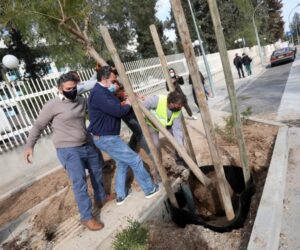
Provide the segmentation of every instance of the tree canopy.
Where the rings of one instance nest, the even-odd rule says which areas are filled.
[[[102,39],[99,30],[99,24],[107,26],[120,55],[123,59],[135,59],[145,57],[157,56],[152,40],[149,29],[149,25],[155,23],[162,38],[163,45],[166,49],[170,49],[170,45],[167,40],[163,35],[163,28],[162,24],[155,16],[155,7],[157,0],[143,0],[139,1],[131,0],[61,0],[45,0],[41,1],[33,0],[5,0],[1,3],[3,7],[0,18],[1,29],[13,24],[22,35],[23,39],[28,45],[34,47],[38,44],[42,44],[47,48],[49,56],[59,65],[63,65],[68,64],[74,67],[80,65],[86,66],[92,63],[96,60],[100,64],[104,65],[109,56]],[[136,48],[135,52],[129,49],[130,45]]]
[[[245,39],[246,46],[252,46],[256,44],[254,29],[252,21],[253,14],[255,7],[261,2],[256,0],[217,0],[218,6],[227,47],[229,49],[237,48],[239,46],[234,42],[241,37]],[[257,10],[255,14],[255,21],[262,41],[264,42],[272,43],[283,37],[283,22],[281,13],[282,5],[281,0],[267,0]],[[198,27],[200,27],[200,34],[205,46],[206,50],[211,53],[217,51],[217,43],[215,37],[213,26],[208,5],[207,0],[191,0]],[[193,23],[191,13],[187,1],[182,1],[183,6],[190,31],[193,40],[197,39],[194,25]],[[174,20],[171,12],[171,18],[169,21],[168,27],[175,27]],[[181,46],[179,43],[178,45],[179,49]]]

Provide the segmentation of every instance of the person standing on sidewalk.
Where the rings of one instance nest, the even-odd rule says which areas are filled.
[[[174,90],[185,96],[185,95],[182,90],[180,86],[181,85],[185,84],[184,83],[183,77],[177,75],[174,69],[172,68],[170,68],[169,71],[170,76],[172,84],[173,84],[174,88]],[[186,103],[182,104],[185,106],[183,106],[187,112],[190,118],[195,120],[199,119],[195,116],[194,116],[190,107],[187,100],[186,99]],[[166,88],[168,92],[169,90],[169,88],[167,83],[166,82]]]
[[[252,59],[247,55],[244,53],[242,55],[242,61],[246,69],[248,76],[252,75],[251,66]]]
[[[201,72],[199,71],[201,82],[203,85],[204,90],[206,98],[206,100],[208,100],[208,96],[211,96],[211,94],[205,87],[205,79]],[[199,105],[197,100],[196,93],[193,86],[193,82],[190,74],[189,77],[189,83],[192,87],[192,92],[194,100],[194,102],[199,109]],[[200,108],[199,111],[200,113]]]
[[[91,181],[94,192],[94,205],[100,208],[108,201],[112,199],[112,196],[106,195],[102,181],[102,174],[103,158],[96,150],[86,129],[85,121],[86,109],[86,103],[85,99],[77,95],[77,84],[78,78],[71,72],[60,76],[57,83],[59,93],[58,97],[51,100],[46,103],[40,112],[29,134],[24,155],[26,162],[31,163],[34,147],[40,135],[47,125],[51,124],[53,130],[52,139],[55,146],[58,158],[61,163],[66,170],[71,181],[74,194],[80,214],[81,223],[89,229],[94,231],[103,229],[104,225],[93,218],[92,211],[92,202],[88,195],[85,168],[89,171]]]
[[[88,130],[92,134],[94,143],[100,150],[106,152],[109,156],[116,161],[117,169],[116,173],[115,188],[117,199],[116,198],[117,205],[121,205],[128,196],[128,192],[126,188],[126,179],[129,166],[132,170],[134,175],[145,194],[146,198],[150,198],[159,192],[159,185],[154,184],[150,176],[144,167],[142,160],[139,155],[130,148],[120,137],[121,118],[130,112],[131,108],[130,102],[126,100],[123,106],[114,94],[116,90],[116,86],[114,82],[118,78],[110,66],[103,66],[97,74],[97,79],[98,81],[92,90],[89,97],[88,104],[90,123]]]
[[[233,61],[234,64],[237,69],[239,77],[240,79],[241,77],[241,72],[242,74],[243,79],[245,76],[244,77],[243,64],[242,59],[236,52],[235,57]]]

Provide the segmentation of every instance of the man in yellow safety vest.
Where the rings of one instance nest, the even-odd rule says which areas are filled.
[[[178,144],[184,147],[184,140],[181,121],[182,112],[181,110],[184,105],[187,101],[186,97],[179,92],[173,91],[168,94],[168,96],[164,95],[155,95],[148,98],[143,103],[146,108],[154,113],[163,126],[167,128],[171,132],[175,138]],[[153,140],[156,147],[161,155],[159,138],[159,131],[148,119],[147,121],[148,127]],[[176,153],[176,162],[184,165],[184,163],[180,157]]]

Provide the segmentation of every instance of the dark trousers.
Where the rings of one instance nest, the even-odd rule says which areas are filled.
[[[122,117],[122,119],[132,132],[133,132],[128,144],[128,145],[132,150],[137,151],[137,147],[138,145],[145,150],[145,152],[149,155],[150,155],[150,151],[142,132],[142,130],[138,121],[133,110],[131,110],[126,116]]]
[[[239,78],[241,78],[241,72],[242,74],[243,79],[245,76],[244,75],[243,66],[241,65],[242,66],[238,66],[236,67],[238,72]]]

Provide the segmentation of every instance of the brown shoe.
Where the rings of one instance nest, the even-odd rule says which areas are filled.
[[[101,201],[94,200],[94,207],[100,209],[108,202],[115,199],[116,195],[114,192],[113,194],[111,194],[107,195],[105,200]]]
[[[99,222],[94,219],[89,219],[91,220],[81,220],[81,224],[88,228],[89,230],[93,231],[97,231],[101,230],[104,226],[104,224]]]

